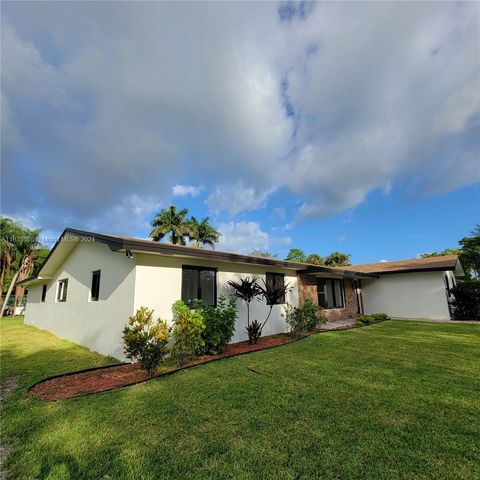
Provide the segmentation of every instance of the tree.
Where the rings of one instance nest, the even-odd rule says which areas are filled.
[[[466,275],[467,279],[474,278],[478,278],[480,270],[480,224],[477,224],[475,228],[471,231],[471,236],[462,238],[459,242],[461,249],[456,249],[448,248],[440,252],[435,252],[425,253],[421,255],[421,258],[425,258],[446,255],[458,255],[461,263]]]
[[[300,249],[296,248],[291,248],[289,251],[285,260],[295,262],[304,263],[306,258],[304,251]]]
[[[154,228],[150,233],[150,237],[155,241],[160,241],[167,233],[172,232],[168,239],[173,244],[177,244],[186,245],[185,236],[187,236],[189,232],[189,223],[185,218],[188,212],[188,209],[183,209],[177,212],[177,208],[174,204],[168,207],[163,209],[159,212],[151,223]]]
[[[351,254],[347,254],[340,252],[333,252],[325,258],[325,265],[335,267],[346,266],[350,265],[350,258]]]
[[[305,263],[316,265],[324,265],[324,259],[319,255],[315,253],[311,253],[313,254],[308,255],[305,260]]]
[[[16,239],[23,236],[23,227],[19,224],[6,217],[0,217],[0,293],[3,294],[4,286],[5,282],[10,275],[16,257],[16,253],[15,243]],[[0,298],[1,303],[4,298]]]
[[[188,223],[188,236],[190,240],[193,240],[193,245],[198,248],[202,245],[209,245],[213,248],[215,247],[215,243],[218,243],[221,234],[209,223],[209,217],[205,217],[204,219],[199,222],[196,218],[192,216]]]
[[[46,247],[41,246],[33,251],[33,264],[29,270],[24,277],[18,276],[17,281],[18,282],[29,276],[34,272],[38,271],[41,267],[50,252],[50,249]],[[15,289],[14,308],[23,300],[25,291],[25,287],[21,286],[16,286]]]
[[[434,252],[425,253],[420,255],[421,258],[427,258],[440,256],[449,255],[460,255],[461,253],[461,249],[445,249],[444,251],[438,252],[434,251]]]
[[[465,237],[458,242],[462,246],[459,258],[460,256],[460,261],[465,271],[468,278],[478,278],[480,273],[480,224],[477,224],[471,233],[471,237]]]
[[[255,256],[265,258],[273,259],[277,259],[278,255],[277,254],[273,254],[267,251],[259,250],[254,250],[248,255]]]
[[[26,279],[32,272],[35,264],[34,260],[39,247],[40,247],[39,238],[40,230],[30,230],[17,223],[15,227],[17,235],[13,237],[9,238],[2,232],[2,247],[4,243],[9,249],[9,254],[15,252],[15,262],[16,270],[10,282],[1,311],[0,316],[3,316],[4,311],[8,303],[9,298],[14,287],[17,282]],[[17,287],[14,306],[19,298],[23,298],[24,287]],[[11,232],[15,231],[12,228]]]

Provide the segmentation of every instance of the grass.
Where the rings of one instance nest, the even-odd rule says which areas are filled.
[[[283,347],[208,364],[139,385],[87,397],[43,404],[25,394],[26,387],[46,376],[107,363],[111,360],[23,324],[18,320],[2,320],[2,378],[19,374],[19,387],[5,403],[3,415],[3,438],[9,440],[12,450],[6,465],[12,478],[69,479],[77,478],[146,479],[183,479],[246,478],[299,479],[400,478],[465,479],[480,478],[480,328],[476,325],[391,321],[349,331],[323,333]]]

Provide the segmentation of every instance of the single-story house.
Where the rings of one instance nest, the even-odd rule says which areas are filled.
[[[323,307],[329,320],[353,318],[362,313],[384,312],[393,317],[443,319],[450,319],[448,299],[449,291],[456,281],[455,277],[465,275],[457,257],[453,255],[438,257],[335,268],[156,242],[147,240],[95,233],[68,228],[62,234],[42,266],[34,276],[20,283],[28,288],[25,323],[51,332],[101,353],[123,359],[121,332],[129,317],[142,305],[155,310],[155,316],[168,320],[172,319],[171,306],[179,298],[188,303],[195,298],[201,298],[205,303],[215,305],[220,294],[230,294],[227,281],[252,276],[288,283],[291,288],[284,301],[297,306],[308,298]],[[264,330],[264,335],[286,332],[287,326],[282,316],[283,305],[274,305],[272,314]],[[238,318],[233,341],[247,340],[245,305],[238,301]],[[251,306],[251,319],[265,320],[269,308],[264,302],[254,302]]]

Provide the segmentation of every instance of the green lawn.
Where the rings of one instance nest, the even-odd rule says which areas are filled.
[[[236,478],[244,479],[389,478],[480,479],[480,329],[478,325],[390,321],[359,329],[315,335],[287,346],[212,363],[138,385],[93,396],[50,403],[42,403],[27,396],[25,390],[29,385],[49,375],[109,363],[108,359],[14,320],[2,320],[2,378],[19,374],[19,386],[4,406],[2,437],[9,440],[13,450],[6,464],[12,478],[173,479]]]

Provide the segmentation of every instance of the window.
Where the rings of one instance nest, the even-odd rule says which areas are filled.
[[[47,285],[45,283],[42,287],[41,302],[45,302],[46,298],[47,289]]]
[[[191,306],[193,300],[197,299],[201,300],[208,305],[216,306],[216,269],[211,268],[188,266],[182,266],[182,299],[187,305]]]
[[[267,271],[266,276],[266,283],[268,287],[276,285],[284,286],[284,276],[283,274],[275,273],[268,273]],[[279,304],[284,304],[285,302],[285,295],[276,303]]]
[[[67,298],[68,279],[64,279],[59,281],[58,280],[57,297],[57,302],[65,302]]]
[[[99,300],[100,280],[100,276],[101,272],[102,271],[98,270],[92,272],[91,288],[90,293],[90,300],[93,301],[97,301]]]
[[[338,279],[331,279],[319,278],[317,282],[318,302],[321,307],[329,309],[330,308],[344,308],[343,284],[342,280]]]

